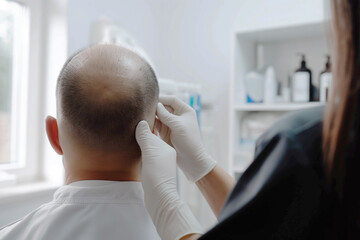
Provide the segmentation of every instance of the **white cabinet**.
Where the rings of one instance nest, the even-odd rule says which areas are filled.
[[[270,123],[276,121],[278,117],[287,112],[322,105],[318,102],[300,103],[302,104],[289,102],[285,103],[276,102],[271,104],[255,103],[247,103],[245,95],[246,91],[244,81],[244,77],[248,72],[256,69],[260,61],[266,66],[270,65],[275,68],[277,81],[281,82],[283,85],[287,85],[293,73],[300,65],[301,58],[297,53],[302,53],[306,55],[307,65],[312,71],[312,75],[313,83],[317,84],[320,72],[324,69],[326,60],[326,55],[330,53],[328,45],[329,41],[329,32],[321,14],[319,18],[314,17],[314,21],[298,21],[291,25],[281,25],[261,28],[236,30],[233,32],[231,50],[232,56],[230,90],[229,143],[229,161],[228,170],[235,176],[242,173],[253,160],[254,139],[247,139],[247,136],[256,136],[260,132],[253,133],[256,128],[265,130],[268,127],[264,122]],[[262,51],[258,51],[260,44]]]

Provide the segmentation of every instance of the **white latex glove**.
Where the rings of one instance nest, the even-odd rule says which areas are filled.
[[[142,153],[142,159],[141,180],[144,191],[145,206],[151,217],[162,240],[177,240],[189,234],[196,233],[202,234],[203,231],[199,223],[192,213],[190,209],[180,198],[177,192],[176,185],[176,154],[175,150],[157,136],[152,133],[146,121],[140,121],[136,129],[136,138]]]
[[[170,136],[171,143],[177,151],[177,163],[190,182],[195,182],[197,181],[206,175],[215,167],[216,163],[209,154],[208,155],[202,142],[200,131],[195,110],[175,96],[161,96],[159,102],[157,109],[157,115],[162,125],[157,120],[157,127],[162,138]],[[162,124],[165,124],[170,130],[170,132],[165,128]],[[170,113],[166,108],[171,109]]]

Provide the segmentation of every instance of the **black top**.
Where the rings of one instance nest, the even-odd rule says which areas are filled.
[[[286,114],[265,133],[257,141],[254,161],[240,178],[228,199],[220,215],[218,224],[200,239],[204,240],[211,239],[322,239],[327,236],[326,231],[329,225],[329,208],[330,204],[325,193],[325,183],[322,159],[322,122],[324,106]]]

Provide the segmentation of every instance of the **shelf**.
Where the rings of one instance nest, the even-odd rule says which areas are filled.
[[[322,102],[310,102],[308,103],[277,103],[273,104],[253,103],[235,105],[234,108],[235,111],[288,111],[299,110],[314,107],[323,106],[326,104]]]
[[[229,137],[231,144],[229,151],[229,165],[233,175],[243,173],[253,161],[254,157],[252,153],[246,153],[239,145],[239,140],[247,136],[247,131],[266,131],[266,125],[270,125],[285,113],[292,111],[301,110],[316,107],[325,106],[326,103],[320,102],[306,102],[302,103],[284,102],[277,102],[269,104],[261,103],[246,103],[246,83],[245,78],[248,73],[264,66],[273,66],[276,72],[276,80],[284,86],[290,87],[289,79],[300,64],[298,53],[302,53],[306,55],[307,63],[312,72],[312,77],[316,85],[320,72],[324,69],[325,60],[324,56],[330,53],[327,43],[327,37],[326,30],[322,16],[311,20],[307,18],[302,21],[294,21],[293,24],[276,25],[267,23],[254,28],[248,28],[246,27],[234,29],[231,49],[232,57],[230,90],[231,88],[230,104],[231,108],[230,112]],[[262,119],[258,122],[263,124],[258,129],[247,126],[254,121],[250,120],[257,117]],[[259,115],[255,112],[265,113]]]
[[[255,29],[251,31],[233,31],[237,36],[245,39],[257,42],[266,42],[283,41],[302,38],[307,37],[322,36],[326,36],[325,28],[323,21],[317,22],[301,24],[288,26],[280,26],[276,28],[271,28]]]

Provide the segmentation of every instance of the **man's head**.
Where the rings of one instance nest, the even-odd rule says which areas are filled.
[[[150,65],[142,58],[132,51],[125,48],[113,45],[96,45],[81,51],[69,59],[65,64],[58,78],[56,94],[59,135],[59,144],[61,148],[61,154],[67,148],[74,146],[84,149],[106,153],[119,153],[129,159],[138,159],[141,153],[135,138],[135,129],[138,122],[143,119],[147,120],[152,128],[154,121],[159,92],[157,79]],[[52,127],[47,126],[48,135]],[[50,141],[54,148],[54,144],[49,136]]]

